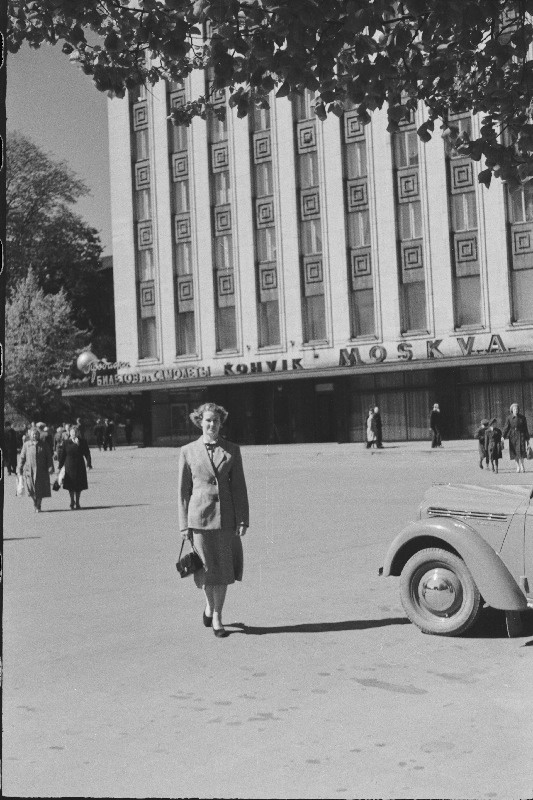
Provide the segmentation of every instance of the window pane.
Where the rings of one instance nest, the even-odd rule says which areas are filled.
[[[400,204],[397,206],[398,212],[399,234],[402,241],[410,240],[412,238],[411,233],[411,225],[409,204]]]
[[[367,176],[366,142],[360,143],[350,143],[346,145],[346,177],[349,179]]]
[[[452,231],[459,231],[466,230],[464,208],[464,194],[459,194],[457,195],[451,195],[452,226]]]
[[[190,274],[192,270],[191,257],[191,244],[188,242],[184,243],[176,244],[176,273],[180,275]]]
[[[144,189],[135,192],[136,216],[137,220],[143,220],[151,218],[150,189]]]
[[[467,325],[471,325],[480,324],[481,320],[480,287],[480,275],[473,275],[471,276],[456,277],[455,286],[456,326],[461,327]]]
[[[508,193],[510,209],[510,220],[513,222],[520,222],[524,221],[523,206],[523,189],[518,189]]]
[[[317,153],[313,152],[300,155],[300,182],[301,188],[306,188],[316,186],[318,185],[318,166]]]
[[[415,283],[406,283],[402,284],[403,309],[403,327],[404,331],[417,330],[422,330],[426,328],[426,312],[425,281]]]
[[[513,317],[514,321],[533,322],[533,268],[531,269],[513,270],[511,273],[513,312]]]
[[[176,342],[177,354],[180,355],[190,354],[195,352],[194,312],[183,312],[177,314]]]
[[[151,249],[147,250],[142,250],[137,253],[138,276],[141,281],[153,279],[153,253]]]
[[[279,302],[275,300],[258,304],[259,315],[259,347],[278,344],[280,343],[279,308]]]
[[[524,195],[525,217],[526,221],[533,221],[533,184],[530,182],[524,186],[522,190]]]
[[[230,234],[225,236],[215,237],[215,264],[218,269],[229,269],[233,267],[232,246],[232,238]]]
[[[187,149],[187,135],[188,131],[186,126],[176,126],[169,122],[171,129],[171,148],[173,152],[177,152],[182,151]]]
[[[352,336],[356,337],[375,334],[374,313],[374,296],[373,289],[366,289],[352,292]]]
[[[410,204],[412,225],[412,238],[418,238],[422,237],[422,227],[421,206],[421,202],[419,201]]]
[[[148,130],[146,129],[134,132],[133,143],[133,157],[135,161],[140,161],[148,158]]]
[[[186,179],[173,184],[174,194],[174,207],[176,213],[184,212],[189,210],[189,183]]]
[[[236,330],[235,311],[235,307],[226,307],[222,308],[217,308],[217,350],[235,349],[237,345]]]
[[[475,191],[464,194],[465,200],[467,219],[467,230],[473,230],[477,229],[477,207]]]
[[[224,205],[230,203],[229,188],[229,171],[219,172],[214,174],[214,181],[215,205]]]
[[[140,358],[153,358],[157,357],[157,345],[156,322],[155,317],[141,319],[139,320],[140,326]]]
[[[273,193],[272,184],[272,162],[265,162],[267,163],[256,165],[256,192],[258,197],[271,195]]]
[[[325,316],[325,304],[324,295],[316,295],[302,298],[304,322],[304,338],[306,342],[326,339]]]

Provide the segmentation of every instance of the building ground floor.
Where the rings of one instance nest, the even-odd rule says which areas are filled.
[[[533,355],[525,352],[523,360],[497,360],[493,358],[473,365],[428,364],[426,368],[366,371],[334,369],[307,374],[284,372],[267,375],[242,375],[218,380],[215,376],[199,381],[154,384],[143,383],[130,392],[120,385],[78,391],[78,395],[103,394],[127,394],[134,402],[136,427],[141,428],[144,446],[180,446],[199,435],[189,418],[190,412],[201,403],[209,401],[223,405],[229,412],[224,435],[240,444],[266,444],[320,442],[365,442],[366,423],[369,407],[378,405],[381,413],[384,441],[421,441],[430,439],[429,416],[434,403],[440,405],[442,435],[444,439],[472,438],[483,417],[495,417],[503,426],[512,402],[518,402],[533,430]]]

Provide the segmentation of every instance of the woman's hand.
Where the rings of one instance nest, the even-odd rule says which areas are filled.
[[[50,469],[48,470],[50,475],[53,475],[55,471],[53,466],[48,468]]]
[[[192,542],[193,538],[193,535],[191,530],[186,530],[188,531],[182,531],[182,537],[184,540],[188,540]]]
[[[241,537],[242,537],[246,534],[248,527],[245,525],[241,525],[237,526],[236,534]]]

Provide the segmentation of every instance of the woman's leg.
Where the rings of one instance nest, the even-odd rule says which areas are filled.
[[[215,630],[224,628],[222,621],[222,612],[227,590],[227,584],[221,584],[211,587],[213,590],[213,627]]]
[[[521,472],[525,472],[524,460],[523,458],[519,458],[517,461],[518,465],[519,463],[520,470]]]
[[[73,509],[75,508],[75,496],[74,491],[70,491],[69,489],[70,501],[70,508]]]
[[[213,611],[215,602],[214,599],[214,587],[210,585],[204,585],[204,592],[206,599],[206,605],[205,612],[206,616],[211,617],[213,616]]]
[[[80,507],[80,492],[75,492],[75,504],[77,509],[81,508]]]

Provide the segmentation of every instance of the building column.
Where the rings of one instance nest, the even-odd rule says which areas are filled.
[[[138,347],[136,278],[135,259],[135,234],[132,189],[131,144],[128,97],[121,99],[115,98],[108,101],[111,209],[114,293],[116,340],[116,351],[121,360],[129,362],[132,366],[138,362],[139,351]]]

